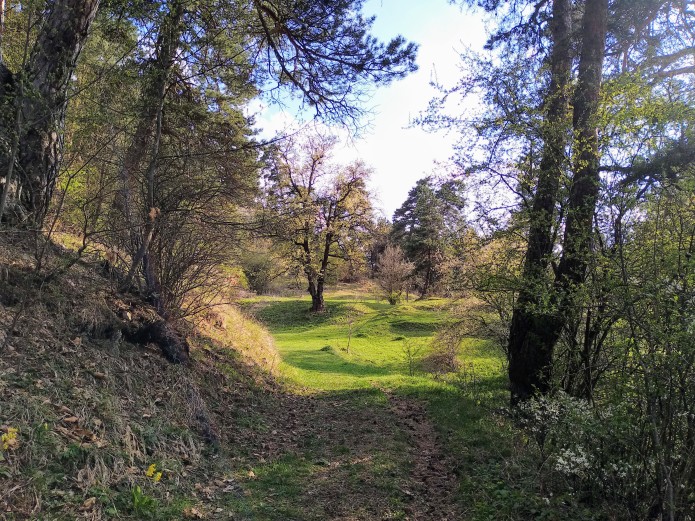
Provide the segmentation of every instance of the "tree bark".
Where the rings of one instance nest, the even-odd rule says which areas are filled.
[[[0,197],[0,222],[8,209],[8,198],[13,191],[19,188],[14,179],[14,172],[16,165],[16,161],[19,149],[20,139],[20,135],[22,127],[22,113],[20,100],[15,100],[14,127],[12,134],[12,141],[7,162],[7,167]],[[22,87],[21,80],[16,82],[20,98]],[[13,197],[19,197],[20,193],[14,192]],[[20,208],[14,203],[14,207]],[[14,219],[8,219],[9,222]],[[16,220],[21,221],[21,219]]]
[[[324,291],[324,283],[321,279],[310,284],[310,292],[312,299],[312,303],[311,312],[322,312],[325,310]]]
[[[321,312],[325,311],[324,289],[325,285],[325,277],[330,257],[330,250],[334,238],[333,234],[329,232],[326,236],[323,246],[323,250],[321,258],[321,263],[318,272],[312,267],[312,255],[309,240],[306,236],[302,244],[305,257],[305,270],[308,280],[308,291],[312,298],[312,303],[311,312]],[[333,221],[330,213],[327,220],[328,226]]]
[[[3,49],[5,26],[6,0],[0,0],[0,63],[3,63]]]
[[[18,155],[18,170],[23,191],[21,203],[30,215],[31,222],[37,227],[41,226],[49,207],[58,175],[62,157],[64,120],[66,111],[68,87],[75,69],[76,63],[88,35],[89,29],[98,9],[99,0],[55,0],[40,31],[27,67],[26,75],[31,88],[21,97],[24,120]]]
[[[567,323],[577,318],[580,311],[580,303],[576,301],[581,287],[585,282],[592,251],[593,221],[599,194],[600,179],[599,171],[598,132],[596,125],[602,79],[607,27],[608,0],[587,0],[582,29],[582,44],[577,85],[574,97],[573,125],[575,138],[573,149],[573,178],[568,204],[562,254],[556,275],[555,284],[558,304],[557,318],[548,332],[551,342],[556,342]],[[578,356],[589,357],[587,352]]]
[[[565,167],[565,150],[568,140],[569,118],[569,85],[571,74],[572,53],[571,44],[571,0],[554,0],[550,27],[553,44],[549,59],[551,79],[544,103],[545,107],[545,122],[542,130],[544,143],[538,180],[530,216],[529,235],[521,288],[513,311],[508,344],[510,388],[512,404],[527,399],[536,392],[544,393],[548,390],[552,360],[552,344],[546,336],[549,322],[554,318],[543,309],[543,303],[551,286],[548,268],[553,246],[553,228],[555,224],[555,208],[558,196],[559,183]]]
[[[576,285],[584,283],[591,250],[591,240],[593,229],[593,218],[598,198],[600,181],[599,172],[598,135],[596,123],[601,85],[607,27],[608,0],[587,0],[583,24],[583,42],[579,67],[578,83],[574,98],[573,126],[575,131],[573,177],[568,206],[567,219],[563,243],[563,252],[557,274],[557,281],[564,297],[564,308],[568,307]]]
[[[594,214],[598,198],[599,175],[598,135],[596,125],[606,40],[608,0],[587,0],[582,23],[582,42],[577,85],[574,96],[573,126],[574,134],[573,180],[570,192],[563,244],[563,251],[552,290],[550,311],[532,317],[527,343],[517,354],[518,358],[513,373],[510,360],[511,400],[513,404],[529,398],[535,393],[545,394],[550,390],[553,350],[563,330],[577,309],[575,300],[579,289],[584,283],[590,256]]]

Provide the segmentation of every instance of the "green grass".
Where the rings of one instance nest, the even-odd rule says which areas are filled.
[[[308,298],[259,297],[245,301],[242,305],[271,331],[280,357],[279,371],[283,378],[302,395],[329,402],[339,396],[349,405],[348,414],[353,424],[367,433],[374,418],[389,418],[389,395],[398,394],[423,402],[459,482],[458,499],[462,518],[474,521],[542,519],[595,519],[587,513],[578,514],[578,500],[566,495],[549,493],[541,475],[543,457],[506,412],[508,393],[502,353],[486,341],[474,338],[463,339],[458,357],[462,368],[456,373],[433,376],[419,366],[411,376],[405,348],[409,345],[419,348],[418,359],[428,354],[438,329],[446,323],[451,302],[445,299],[413,301],[394,306],[374,300],[357,289],[346,288],[326,296],[327,312],[312,315]],[[408,437],[396,428],[388,430],[380,426],[378,441],[372,440],[368,452],[373,458],[351,465],[356,447],[319,439],[302,446],[298,454],[257,468],[255,481],[246,483],[252,495],[241,502],[256,519],[326,519],[334,516],[329,511],[309,509],[310,502],[293,500],[298,494],[306,499],[312,486],[302,486],[303,482],[330,484],[338,491],[321,504],[323,508],[337,497],[357,497],[369,488],[373,504],[380,497],[388,503],[376,506],[383,518],[396,519],[407,517],[408,500],[399,488],[409,477]],[[357,519],[377,518],[368,511],[347,510]],[[321,418],[315,434],[322,432]]]
[[[461,345],[459,359],[465,369],[464,373],[436,377],[419,369],[411,377],[405,349],[405,345],[417,346],[419,359],[429,353],[434,335],[447,319],[448,299],[434,299],[407,302],[394,306],[368,298],[356,291],[327,294],[327,312],[320,314],[309,313],[309,299],[262,297],[246,300],[244,306],[272,332],[281,359],[279,371],[289,383],[303,392],[322,396],[363,391],[380,393],[384,390],[416,398],[426,403],[430,417],[445,443],[447,452],[453,455],[461,483],[460,500],[469,519],[491,519],[491,504],[500,512],[512,512],[515,507],[510,499],[508,508],[503,504],[506,497],[518,499],[519,494],[507,489],[507,484],[502,475],[509,473],[507,461],[513,455],[519,436],[510,423],[494,412],[506,403],[507,393],[501,353],[484,340],[467,338]],[[305,462],[286,461],[299,476],[308,471]],[[399,441],[386,441],[396,453]],[[277,507],[286,506],[284,500],[278,500]],[[375,407],[373,403],[365,403],[362,407]],[[399,472],[408,472],[402,465]]]
[[[336,391],[375,387],[396,390],[411,390],[447,387],[451,385],[419,371],[411,377],[405,349],[408,344],[417,347],[419,358],[431,351],[430,343],[437,330],[446,321],[448,301],[444,299],[432,299],[405,303],[395,306],[361,297],[357,294],[333,296],[329,294],[327,300],[327,312],[319,314],[309,313],[309,299],[271,298],[252,299],[245,302],[246,308],[254,310],[255,316],[270,329],[281,357],[280,371],[291,383],[311,391]],[[472,364],[480,385],[492,390],[499,387],[501,372],[500,356],[485,342],[469,338],[463,344],[460,356],[463,363]]]

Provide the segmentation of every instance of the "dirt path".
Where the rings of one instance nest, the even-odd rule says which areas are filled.
[[[248,468],[248,476],[241,474],[239,483],[244,493],[240,499],[242,509],[252,514],[238,519],[297,521],[363,521],[397,519],[413,521],[456,521],[462,518],[456,505],[457,477],[423,403],[388,390],[371,388],[367,389],[304,395],[294,393],[269,379],[252,393],[249,386],[240,385],[232,378],[218,373],[212,382],[201,382],[200,388],[207,390],[222,386],[222,395],[208,397],[212,415],[222,437],[221,443],[228,448],[238,467]]]
[[[396,416],[402,429],[407,433],[410,459],[413,467],[409,477],[410,489],[406,492],[410,499],[406,508],[407,518],[413,520],[431,520],[452,521],[460,519],[454,500],[459,481],[452,471],[451,461],[445,455],[437,434],[423,406],[415,401],[392,393],[387,393],[392,411]]]
[[[400,519],[430,521],[452,521],[460,519],[455,504],[455,494],[458,484],[423,406],[414,400],[390,393],[382,394],[372,391],[303,396],[277,392],[270,402],[254,404],[253,411],[257,420],[265,428],[240,428],[238,424],[223,428],[229,436],[228,440],[252,455],[249,465],[254,469],[254,477],[245,483],[250,501],[264,502],[274,513],[258,519],[355,521],[364,520]],[[281,478],[278,464],[286,467]]]

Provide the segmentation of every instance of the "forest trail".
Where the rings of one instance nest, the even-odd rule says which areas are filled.
[[[343,300],[331,293],[330,311],[320,315],[308,314],[305,301],[297,299],[271,299],[246,303],[246,310],[264,325],[273,336],[281,361],[278,366],[281,377],[290,386],[278,385],[272,393],[276,400],[264,414],[275,436],[259,442],[267,453],[263,460],[289,462],[293,475],[288,477],[300,497],[292,499],[272,496],[273,509],[287,506],[286,519],[347,520],[393,519],[451,521],[462,518],[458,504],[459,479],[453,471],[456,467],[434,421],[442,406],[456,416],[462,413],[457,403],[438,404],[436,411],[428,408],[433,389],[444,389],[443,385],[426,374],[410,375],[403,359],[402,339],[412,335],[423,346],[436,328],[441,301],[428,301],[399,308],[397,314],[389,304],[361,300],[359,296],[348,292]],[[278,494],[277,487],[268,483],[276,469],[261,464],[260,471],[254,470],[257,480],[248,484],[254,494],[251,504],[257,504],[263,494]],[[346,343],[345,316],[356,316],[356,334],[349,351]],[[274,512],[267,519],[283,519]],[[292,511],[291,505],[301,505],[302,510]],[[414,395],[407,389],[418,389]]]
[[[458,483],[423,405],[415,400],[386,391],[364,391],[333,394],[297,395],[277,390],[274,402],[265,404],[269,409],[261,412],[267,422],[267,428],[238,439],[257,460],[249,479],[242,483],[250,505],[265,504],[263,519],[316,519],[340,521],[391,519],[450,521],[461,519],[455,501]]]
[[[407,432],[409,443],[409,456],[413,466],[409,478],[412,488],[408,492],[412,500],[406,509],[409,519],[452,520],[461,519],[454,500],[458,485],[457,477],[452,470],[453,466],[451,458],[447,457],[433,425],[429,419],[423,405],[411,399],[388,393],[391,411],[397,416],[401,428]]]

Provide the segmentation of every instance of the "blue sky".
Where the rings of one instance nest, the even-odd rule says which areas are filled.
[[[466,48],[481,49],[485,41],[484,27],[480,16],[451,5],[445,0],[367,0],[363,10],[366,15],[377,15],[372,33],[385,41],[398,34],[420,45],[417,62],[420,70],[405,79],[376,90],[369,104],[373,111],[370,119],[370,129],[354,140],[346,139],[343,147],[335,152],[337,160],[344,162],[359,158],[375,169],[370,183],[377,205],[387,218],[391,218],[395,209],[400,206],[417,180],[433,172],[437,162],[446,163],[452,152],[453,135],[431,134],[419,128],[410,127],[411,121],[436,93],[429,83],[434,76],[442,85],[453,85],[459,76],[459,52]],[[279,130],[293,121],[293,115],[270,110],[259,117],[259,125],[269,132]]]

